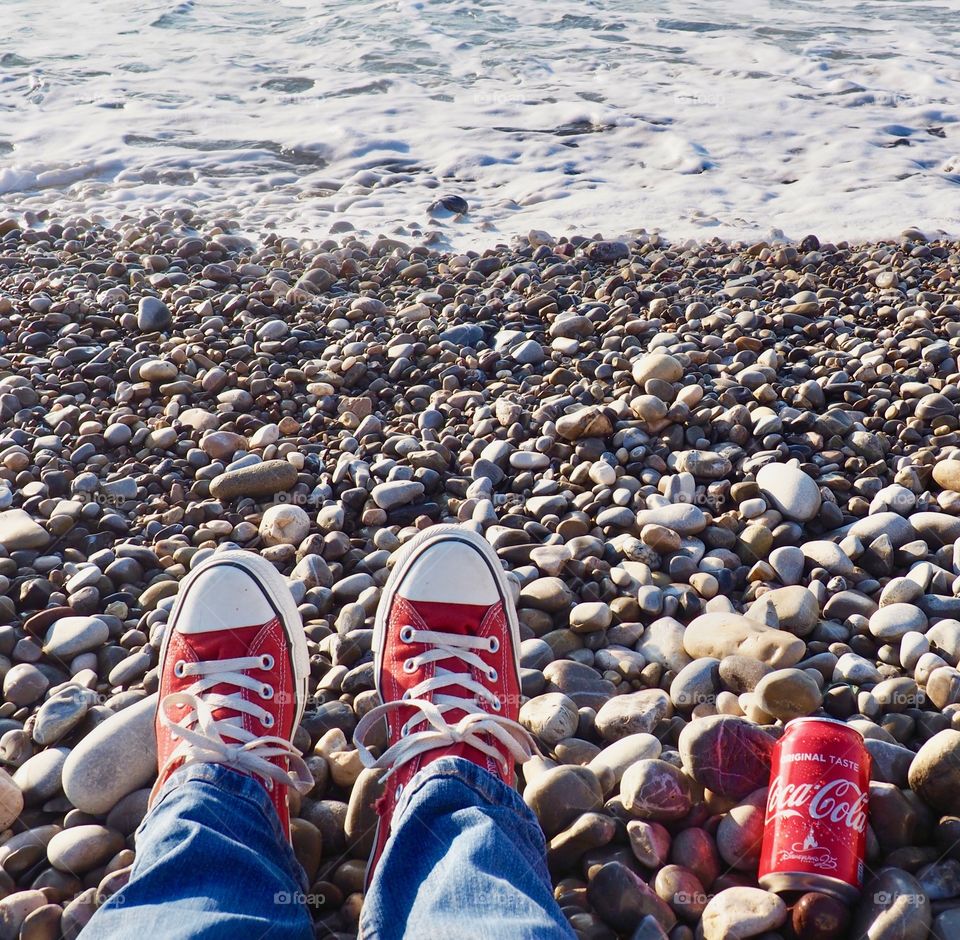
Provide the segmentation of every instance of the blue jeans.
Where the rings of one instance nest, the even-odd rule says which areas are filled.
[[[461,937],[477,940],[549,940],[575,937],[553,897],[545,860],[544,838],[535,818],[516,792],[474,764],[458,758],[440,758],[412,779],[395,812],[392,833],[365,899],[360,926],[360,937],[379,940]],[[137,833],[137,854],[129,884],[101,906],[82,933],[81,940],[241,940],[314,940],[312,921],[298,898],[307,890],[303,872],[281,830],[277,816],[260,783],[218,764],[184,767],[170,778]]]

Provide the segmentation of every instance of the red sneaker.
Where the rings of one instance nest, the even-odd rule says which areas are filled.
[[[376,685],[384,704],[375,707],[359,721],[354,740],[365,766],[390,768],[383,779],[389,783],[377,805],[379,819],[374,848],[367,871],[368,884],[388,838],[393,812],[405,786],[419,770],[442,755],[468,759],[513,786],[515,760],[526,761],[535,751],[533,739],[517,721],[520,701],[518,618],[500,562],[489,543],[473,531],[453,525],[437,525],[424,530],[405,546],[389,577],[378,608],[373,639]],[[376,760],[364,744],[371,727],[385,718],[387,723],[389,748]]]
[[[313,785],[312,775],[291,742],[306,703],[309,660],[300,616],[284,579],[269,562],[247,551],[224,551],[203,562],[183,580],[161,648],[159,700],[156,722],[159,774],[151,795],[151,803],[173,771],[188,763],[219,763],[262,780],[286,831],[289,835],[288,786],[307,792]]]

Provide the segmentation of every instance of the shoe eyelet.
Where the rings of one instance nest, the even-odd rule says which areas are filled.
[[[494,698],[491,704],[495,712],[500,712],[502,708],[501,700],[497,697],[498,698]]]
[[[275,723],[273,716],[268,714],[262,719],[262,723],[265,728],[273,728]]]
[[[400,629],[399,636],[402,643],[409,644],[413,642],[414,628],[410,625],[405,625]]]
[[[178,678],[185,678],[185,670],[187,663],[183,660],[178,660],[174,666],[174,675]]]
[[[413,659],[406,659],[403,664],[403,671],[408,674],[411,674],[415,672],[417,668],[415,663]]]
[[[493,683],[497,682],[498,678],[498,673],[496,669],[492,668],[487,672],[487,678],[489,682]]]
[[[266,671],[273,670],[275,663],[274,658],[270,654],[266,654],[261,657],[261,669]]]
[[[498,652],[500,647],[499,640],[495,637],[490,637],[488,648],[490,653],[494,653]]]
[[[265,683],[261,688],[260,693],[260,697],[265,700],[272,700],[274,696],[274,691],[273,687]]]

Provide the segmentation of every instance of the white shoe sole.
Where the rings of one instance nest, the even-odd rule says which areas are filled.
[[[285,579],[270,562],[251,552],[240,550],[232,550],[216,553],[188,573],[181,582],[176,601],[173,606],[161,647],[159,663],[165,662],[167,647],[174,625],[187,595],[201,574],[208,572],[213,568],[223,566],[238,568],[250,576],[263,592],[284,628],[289,644],[291,664],[293,672],[296,698],[296,713],[292,733],[296,732],[306,706],[310,673],[309,656],[301,617]]]

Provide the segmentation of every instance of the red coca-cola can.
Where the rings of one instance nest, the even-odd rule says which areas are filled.
[[[819,891],[849,902],[857,899],[863,882],[870,771],[870,757],[859,731],[842,722],[824,718],[800,718],[789,722],[773,750],[770,782],[759,868],[759,884],[772,892]]]

